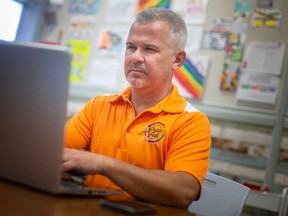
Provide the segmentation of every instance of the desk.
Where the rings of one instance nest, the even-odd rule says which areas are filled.
[[[99,205],[100,198],[92,197],[87,197],[57,196],[51,195],[41,192],[8,182],[0,179],[0,215],[5,216],[76,216],[110,216],[123,215],[123,214],[104,208]],[[161,216],[174,215],[180,216],[189,215],[195,215],[184,210],[157,205],[156,204],[157,212],[155,215],[163,215]]]

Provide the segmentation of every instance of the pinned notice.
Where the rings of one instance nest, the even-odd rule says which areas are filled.
[[[258,42],[254,41],[249,43],[248,43],[245,50],[242,65],[242,71],[246,71],[258,73],[263,73],[275,75],[280,75],[281,73],[284,56],[285,50],[285,45],[284,43],[274,42]]]

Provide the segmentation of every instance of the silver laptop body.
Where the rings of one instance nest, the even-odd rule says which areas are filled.
[[[70,194],[86,194],[99,195],[120,194],[122,191],[77,187],[66,187],[60,185],[62,177],[61,168],[61,164],[64,140],[64,126],[66,119],[66,114],[71,56],[67,48],[60,46],[56,46],[33,43],[17,43],[0,41],[0,141],[0,178],[6,179],[15,182],[51,193],[57,194],[61,193]]]

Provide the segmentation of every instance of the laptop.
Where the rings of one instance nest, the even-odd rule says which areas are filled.
[[[0,178],[54,194],[96,195],[97,196],[102,196],[114,194],[121,194],[122,190],[116,190],[89,188],[72,184],[61,184],[62,178],[61,165],[64,140],[64,127],[66,120],[66,109],[68,94],[69,78],[71,55],[67,47],[41,44],[37,43],[21,43],[0,41],[0,149]]]

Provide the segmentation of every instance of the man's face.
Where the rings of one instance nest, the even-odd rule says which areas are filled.
[[[170,34],[168,23],[158,21],[140,25],[141,24],[134,23],[131,28],[128,37],[126,45],[125,62],[125,76],[127,80],[133,88],[148,88],[151,90],[162,89],[160,88],[171,84],[171,81],[173,73],[173,64],[175,64],[175,53],[172,48],[173,46]]]

